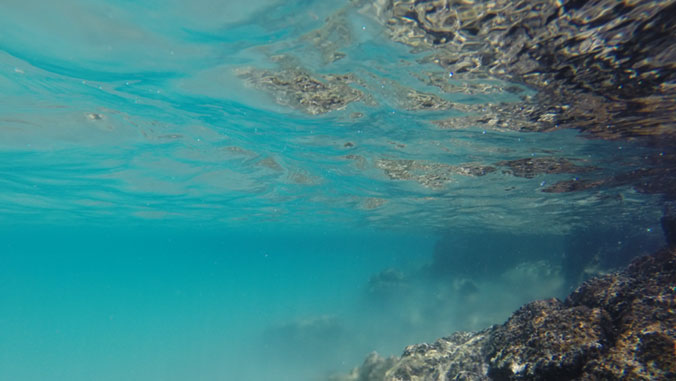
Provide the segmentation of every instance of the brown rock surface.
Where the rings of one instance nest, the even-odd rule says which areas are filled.
[[[460,332],[432,343],[408,346],[400,358],[384,359],[372,354],[361,367],[335,380],[369,381],[514,380],[672,380],[676,378],[676,251],[664,249],[656,254],[639,258],[623,271],[586,281],[563,302],[556,299],[536,301],[521,307],[505,324],[475,333]]]

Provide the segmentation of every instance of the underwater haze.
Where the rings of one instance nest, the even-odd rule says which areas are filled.
[[[4,0],[0,3],[0,380],[295,380],[327,380],[335,373],[346,373],[371,352],[397,356],[406,345],[501,323],[522,304],[538,298],[563,297],[588,277],[614,270],[664,245],[660,219],[676,193],[668,168],[674,168],[672,87],[662,84],[673,79],[673,60],[649,52],[627,49],[641,59],[621,61],[619,52],[648,27],[635,28],[614,40],[595,30],[610,22],[614,31],[657,16],[666,1],[633,13],[629,4],[620,16],[573,23],[579,9],[557,1],[536,1],[520,7],[504,1],[400,1],[252,0],[248,1]],[[533,51],[568,37],[580,44],[527,62],[517,48]],[[666,93],[652,96],[632,87],[636,80]],[[553,30],[552,14],[561,19],[556,38],[532,30]],[[528,25],[530,38],[501,24]],[[668,40],[657,34],[647,37],[657,45]],[[632,64],[635,76],[621,77]]]

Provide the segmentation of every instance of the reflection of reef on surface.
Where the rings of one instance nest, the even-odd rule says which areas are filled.
[[[303,36],[302,38],[309,41],[321,52],[322,58],[324,64],[330,64],[343,58],[347,55],[339,50],[349,45],[352,41],[352,37],[346,17],[346,10],[342,9],[326,18],[321,28],[312,31]]]
[[[448,110],[453,107],[451,102],[445,100],[434,94],[424,93],[411,89],[410,88],[406,95],[406,99],[404,102],[404,106],[409,110],[416,111],[423,110],[430,111]]]
[[[496,164],[496,165],[510,168],[507,172],[517,177],[533,178],[541,174],[582,173],[588,172],[594,168],[578,166],[569,160],[564,158],[546,157],[540,157],[536,158],[529,158],[507,161],[503,161]]]
[[[629,164],[624,169],[608,170],[580,165],[575,159],[538,158],[484,163],[481,158],[472,158],[481,164],[444,163],[396,157],[378,161],[360,145],[359,155],[346,155],[358,170],[381,169],[390,179],[415,181],[427,188],[438,190],[452,182],[455,175],[481,176],[498,168],[508,175],[530,178],[543,174],[573,174],[568,178],[543,179],[539,191],[550,193],[598,191],[614,187],[632,187],[641,193],[664,193],[671,199],[676,198],[676,181],[671,169],[676,158],[668,154],[676,144],[676,63],[676,54],[671,45],[676,28],[666,15],[675,10],[676,5],[668,1],[621,4],[604,0],[586,3],[546,0],[512,2],[504,0],[457,1],[453,0],[352,0],[350,5],[341,7],[327,17],[321,26],[304,34],[292,48],[271,49],[270,58],[280,69],[241,68],[238,74],[251,86],[270,93],[278,103],[312,115],[348,109],[343,115],[338,115],[347,125],[364,123],[385,110],[394,115],[399,108],[416,113],[399,112],[407,121],[420,116],[416,123],[431,123],[442,130],[465,130],[469,129],[529,132],[548,132],[571,128],[584,131],[585,136],[609,140],[624,139],[662,149],[667,153],[658,159]],[[354,11],[368,15],[380,22],[391,39],[412,47],[417,57],[392,56],[392,65],[349,65],[362,57],[347,57],[374,36],[361,35],[352,23]],[[367,199],[352,205],[363,210],[374,210],[385,204],[381,199]],[[348,142],[342,148],[354,149],[356,143]],[[346,74],[326,74],[325,69],[343,73],[355,70]],[[422,64],[434,64],[440,68],[431,70]],[[310,53],[311,59],[299,58],[304,52]],[[321,56],[322,64],[315,64],[317,53]],[[383,109],[368,109],[379,102]],[[383,210],[398,204],[394,199]],[[366,127],[378,130],[377,122]],[[418,114],[429,112],[433,118]]]
[[[510,1],[400,0],[390,1],[354,0],[353,4],[382,23],[392,40],[411,46],[414,52],[426,54],[419,62],[438,64],[445,72],[418,76],[423,83],[435,86],[446,92],[479,93],[503,92],[500,87],[468,86],[469,81],[498,79],[524,84],[537,90],[536,95],[522,95],[516,86],[508,91],[520,96],[521,103],[454,104],[454,109],[465,114],[433,122],[442,129],[463,129],[470,127],[540,132],[571,128],[583,131],[592,137],[606,139],[631,139],[659,147],[670,148],[676,144],[676,51],[673,47],[676,25],[671,19],[676,9],[674,1],[616,2],[603,0],[591,2],[541,0],[533,1]],[[668,170],[646,168],[605,180],[568,180],[547,188],[547,192],[571,192],[607,186],[632,185],[644,193],[666,193],[673,199],[676,190]],[[674,161],[664,157],[661,162],[673,168]]]
[[[454,175],[460,175],[474,177],[480,177],[496,171],[496,167],[505,167],[504,174],[531,179],[537,176],[545,174],[583,174],[594,170],[596,168],[576,165],[570,160],[564,158],[548,157],[537,157],[497,162],[495,166],[470,163],[462,164],[457,166],[441,163],[418,160],[393,159],[380,159],[375,162],[376,167],[382,170],[391,180],[413,180],[428,188],[436,189],[441,188],[447,183],[451,181]],[[547,188],[548,193],[550,188]]]
[[[408,346],[401,356],[384,359],[375,354],[370,355],[361,367],[356,368],[349,375],[335,376],[333,381],[460,380],[487,381],[491,380],[606,379],[667,380],[676,377],[676,312],[676,251],[665,249],[653,255],[637,259],[624,271],[589,280],[576,290],[564,302],[553,299],[532,302],[519,309],[503,324],[478,332],[460,332],[438,340],[432,344],[420,344]]]
[[[465,114],[432,122],[442,129],[465,129],[476,126],[486,129],[501,130],[509,130],[525,132],[542,132],[550,130],[555,113],[545,109],[541,109],[537,104],[530,102],[525,102],[521,103],[479,104],[469,104],[455,105],[455,109],[463,112]]]
[[[665,154],[661,153],[656,157],[646,157],[646,162],[643,164],[651,167],[645,167],[594,180],[582,179],[562,180],[542,190],[548,193],[560,193],[626,186],[630,186],[637,191],[641,193],[652,194],[663,194],[667,200],[676,200],[676,177],[672,166],[676,161],[676,157],[672,154]]]
[[[504,0],[467,2],[445,0],[372,2],[361,0],[354,3],[366,10],[370,8],[377,18],[385,24],[392,39],[413,47],[418,52],[432,52],[422,61],[436,63],[449,72],[492,76],[523,83],[541,91],[534,101],[539,110],[536,115],[551,114],[551,121],[538,130],[566,127],[581,129],[603,138],[672,134],[675,120],[671,117],[676,110],[676,51],[671,47],[676,25],[670,21],[676,6],[672,1],[649,1],[632,3],[604,1],[586,2],[542,0],[513,2]]]
[[[289,106],[313,115],[321,114],[336,110],[345,109],[350,103],[362,100],[365,96],[362,92],[349,85],[358,81],[352,74],[312,76],[309,72],[299,68],[285,68],[279,71],[261,70],[250,68],[239,70],[238,75],[255,87],[265,90],[275,97],[276,101],[280,104]]]
[[[376,161],[376,167],[382,169],[387,176],[393,180],[413,180],[428,188],[437,189],[443,187],[445,183],[451,181],[453,175],[474,176],[482,176],[495,171],[494,167],[468,163],[456,166],[446,164],[416,160],[400,160],[381,159]]]
[[[468,75],[469,78],[460,78],[465,77],[454,73],[442,72],[425,72],[424,75],[418,77],[424,84],[437,87],[446,93],[459,93],[468,95],[485,94],[495,94],[507,92],[517,94],[522,93],[524,89],[515,85],[506,86],[501,83],[496,83],[496,81],[488,81],[489,78],[473,78]]]

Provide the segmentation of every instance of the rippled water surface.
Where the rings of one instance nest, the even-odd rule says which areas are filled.
[[[664,196],[646,185],[655,179],[629,181],[672,152],[619,133],[610,137],[552,122],[573,108],[552,97],[536,119],[522,114],[556,90],[490,65],[432,57],[437,51],[396,28],[416,18],[392,11],[384,18],[381,1],[210,1],[4,0],[0,6],[0,369],[7,380],[264,380],[314,380],[353,367],[371,350],[394,355],[408,344],[445,335],[457,329],[479,329],[502,321],[517,306],[534,298],[564,295],[585,276],[605,271],[663,244],[659,224]],[[569,118],[586,127],[599,122]],[[602,115],[601,106],[591,106],[590,114]],[[439,37],[421,23],[421,33]],[[461,52],[481,49],[466,43]]]

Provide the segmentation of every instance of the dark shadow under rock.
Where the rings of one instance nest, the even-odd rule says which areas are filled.
[[[530,263],[545,259],[554,266],[558,266],[557,256],[561,257],[560,247],[564,236],[528,234],[516,236],[515,235],[491,231],[492,232],[468,233],[458,234],[451,232],[442,236],[435,245],[432,264],[428,267],[432,277],[452,280],[461,277],[475,280],[486,279],[493,279],[503,273],[505,269],[512,268],[521,263]]]

